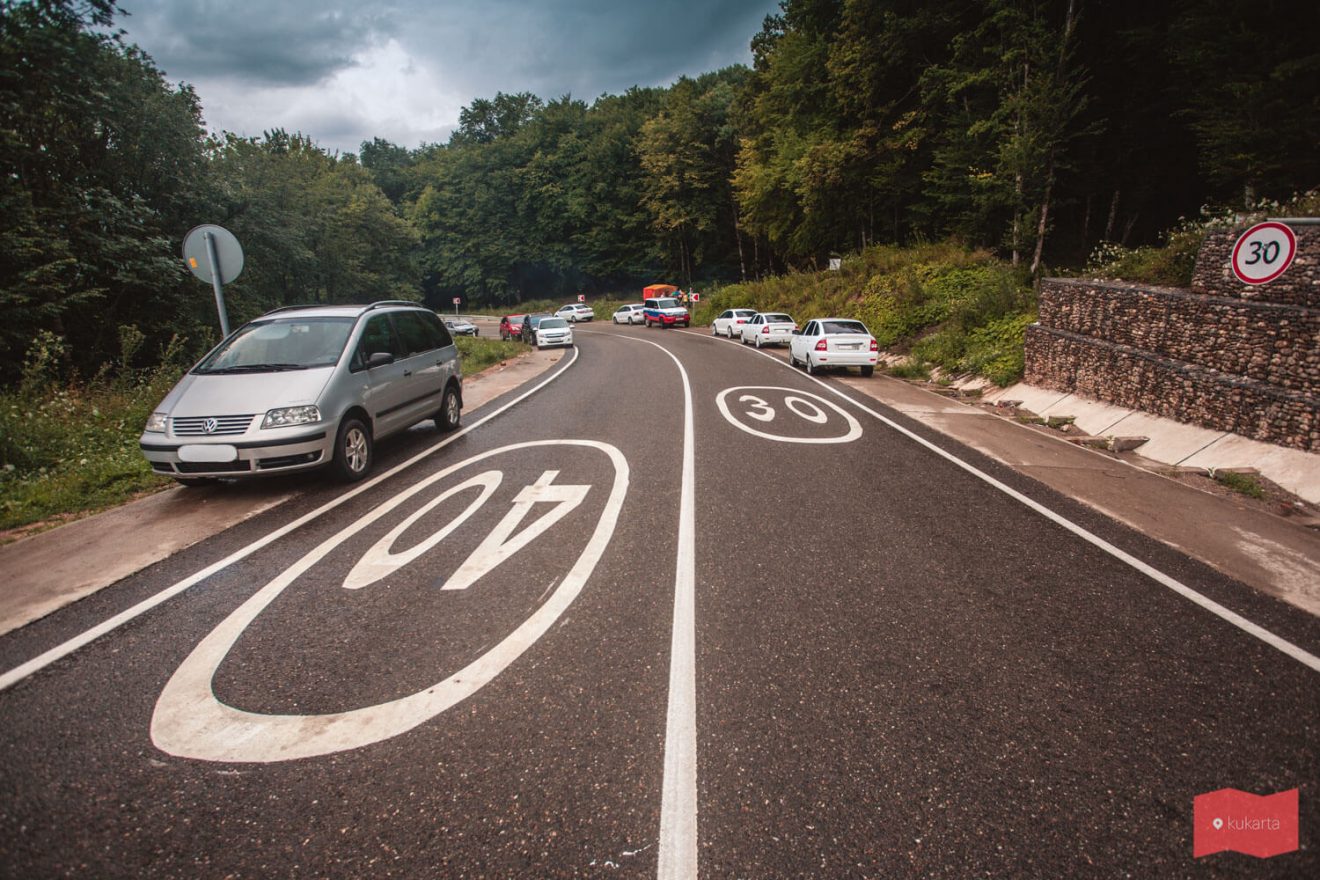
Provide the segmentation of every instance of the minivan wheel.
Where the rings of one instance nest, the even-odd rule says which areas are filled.
[[[435,417],[436,427],[443,432],[453,431],[459,427],[461,416],[461,403],[458,393],[452,385],[446,387],[440,409]]]
[[[872,365],[864,365],[860,368],[861,376],[864,377],[870,377],[873,375],[875,367]]]
[[[332,466],[336,478],[343,482],[355,482],[363,478],[370,471],[373,461],[373,446],[369,427],[358,417],[348,417],[341,423],[337,436]]]

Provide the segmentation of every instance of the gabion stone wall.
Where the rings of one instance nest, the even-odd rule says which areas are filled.
[[[1029,383],[1077,393],[1197,425],[1309,451],[1320,451],[1320,227],[1297,225],[1298,253],[1287,273],[1271,283],[1252,287],[1236,280],[1229,263],[1233,246],[1242,229],[1212,234],[1199,253],[1192,291],[1089,280],[1045,279],[1040,286],[1040,322],[1027,330],[1025,380]]]

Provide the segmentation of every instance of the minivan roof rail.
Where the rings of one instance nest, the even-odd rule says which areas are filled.
[[[387,306],[403,305],[408,306],[423,307],[422,303],[411,301],[393,299],[395,300],[387,300],[377,301],[372,303],[366,307],[365,311]]]
[[[262,315],[263,317],[269,315],[288,311],[319,308],[323,307],[315,304],[300,304],[296,305],[288,305],[269,310]]]
[[[374,302],[364,307],[349,303],[337,304],[332,303],[287,305],[275,308],[263,313],[263,317],[269,315],[291,311],[324,308],[345,308],[362,307],[364,312],[387,306],[404,305],[410,306],[423,307],[421,303],[403,300],[383,300]]]

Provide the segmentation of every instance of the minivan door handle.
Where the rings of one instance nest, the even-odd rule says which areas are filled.
[[[406,370],[402,373],[404,377],[409,377],[413,374],[411,370]]]

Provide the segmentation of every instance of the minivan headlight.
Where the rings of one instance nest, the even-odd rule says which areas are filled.
[[[293,426],[320,421],[320,415],[318,407],[314,405],[308,405],[275,409],[268,411],[262,425],[262,429]]]
[[[145,432],[162,433],[166,432],[167,414],[162,412],[154,412],[149,415],[145,427]]]

